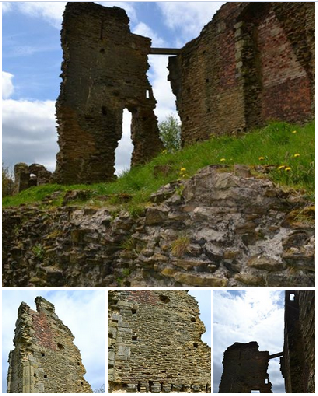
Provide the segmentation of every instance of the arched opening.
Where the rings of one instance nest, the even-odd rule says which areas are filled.
[[[132,116],[131,112],[126,109],[123,110],[122,125],[122,137],[115,151],[115,174],[118,176],[123,172],[130,169],[130,164],[134,146],[133,145],[131,137],[131,126]]]

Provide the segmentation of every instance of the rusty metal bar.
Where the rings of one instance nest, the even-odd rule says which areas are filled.
[[[155,48],[151,47],[150,50],[150,54],[155,55],[177,55],[181,53],[181,49],[163,48]]]
[[[269,355],[269,359],[275,358],[278,357],[282,357],[283,356],[283,352],[280,352],[280,353]]]

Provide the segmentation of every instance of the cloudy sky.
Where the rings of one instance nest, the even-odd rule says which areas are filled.
[[[224,351],[235,342],[240,342],[245,343],[253,341],[258,341],[260,351],[269,351],[270,354],[278,353],[283,351],[284,315],[284,291],[273,291],[263,288],[255,290],[251,289],[244,291],[213,291],[213,386],[214,392],[218,392],[220,380],[223,369],[222,363]],[[279,358],[275,358],[270,360],[268,372],[270,382],[272,382],[274,393],[285,393],[284,381],[279,369]]]
[[[43,164],[51,171],[55,169],[55,157],[58,150],[55,122],[55,101],[59,94],[60,68],[62,57],[59,34],[65,2],[3,2],[2,6],[3,30],[3,49],[2,54],[3,70],[2,74],[3,88],[3,110],[2,114],[3,138],[3,160],[6,166],[12,167],[15,163],[22,162]],[[204,25],[211,20],[213,15],[222,3],[218,2],[98,2],[106,6],[119,6],[125,9],[130,19],[130,28],[132,32],[152,38],[152,46],[180,48],[187,42],[198,36]],[[156,113],[160,122],[170,114],[175,113],[175,98],[171,92],[170,84],[167,80],[167,56],[152,56],[148,57],[151,67],[147,73],[153,88],[155,97],[158,101]],[[123,138],[116,153],[116,169],[118,173],[129,167],[132,145],[130,140],[129,111],[124,114],[124,127]]]
[[[211,346],[211,324],[212,320],[211,315],[211,291],[209,290],[189,290],[189,294],[196,298],[199,304],[200,314],[200,318],[203,322],[206,328],[206,332],[201,336],[202,340],[210,346]]]
[[[9,351],[13,349],[13,341],[15,325],[18,314],[18,308],[22,301],[26,302],[31,308],[35,310],[35,297],[42,296],[55,305],[55,312],[65,325],[69,327],[75,337],[74,343],[80,349],[82,360],[87,372],[85,378],[91,385],[93,390],[100,389],[105,382],[105,336],[106,332],[105,321],[105,291],[66,291],[62,290],[58,291],[46,290],[2,290],[2,391],[6,393],[6,383],[8,364],[7,362]]]

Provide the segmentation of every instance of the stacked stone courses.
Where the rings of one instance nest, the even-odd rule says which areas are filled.
[[[156,155],[162,146],[159,136],[154,108],[156,104],[151,87],[146,74],[148,67],[147,56],[150,52],[150,39],[129,32],[129,20],[125,11],[117,7],[105,7],[92,3],[67,3],[64,13],[61,40],[63,54],[61,91],[56,104],[56,112],[58,127],[60,151],[57,155],[56,181],[63,184],[90,183],[110,180],[114,177],[115,150],[122,135],[122,115],[125,108],[132,113],[131,135],[134,146],[132,165],[142,164]]]
[[[3,286],[155,286],[159,287],[182,286],[220,287],[251,286],[313,286],[315,265],[314,258],[314,209],[304,198],[291,192],[285,192],[268,180],[252,177],[248,168],[237,167],[234,174],[216,166],[207,166],[187,181],[171,183],[157,191],[151,198],[153,203],[137,219],[127,213],[120,212],[115,218],[109,209],[85,208],[76,205],[47,209],[36,206],[5,209],[3,215]],[[80,190],[70,194],[64,200],[73,204],[72,199],[84,197],[87,192]],[[186,245],[182,251],[176,253],[171,247],[180,242],[185,235]],[[129,246],[124,249],[123,244],[128,242]],[[177,193],[177,189],[182,189],[182,194]]]
[[[289,2],[275,3],[254,3],[226,3],[215,15],[212,21],[204,27],[199,37],[186,44],[178,56],[169,58],[169,77],[173,91],[177,98],[176,102],[179,115],[182,121],[182,139],[184,144],[190,144],[196,141],[208,139],[211,134],[216,135],[227,133],[239,133],[264,124],[272,120],[278,120],[292,122],[305,122],[314,118],[314,22],[315,18],[314,3],[293,3]]]
[[[281,359],[281,370],[285,380],[286,393],[315,393],[315,292],[312,290],[289,290],[285,292],[285,318],[284,341],[284,355]]]
[[[267,372],[269,360],[269,351],[259,351],[257,342],[254,341],[249,343],[235,343],[224,352],[223,365],[223,372],[220,385],[219,393],[251,393],[252,390],[258,390],[262,393],[272,393],[271,386]]]
[[[8,393],[92,393],[91,387],[84,378],[86,371],[82,363],[80,352],[73,342],[74,337],[68,327],[64,325],[55,313],[55,309],[53,305],[42,297],[37,297],[35,300],[37,311],[33,311],[26,303],[22,302],[18,311],[18,318],[16,325],[14,340],[14,350],[9,353],[9,366],[7,379],[8,389]]]
[[[153,393],[186,392],[199,392],[203,393],[211,391],[211,361],[210,348],[200,340],[205,328],[199,317],[199,310],[196,300],[185,291],[133,290],[127,291],[109,291],[109,350],[108,354],[109,362],[108,380],[109,392],[149,392]]]

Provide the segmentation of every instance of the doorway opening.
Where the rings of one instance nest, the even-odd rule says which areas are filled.
[[[134,146],[131,137],[131,128],[132,116],[131,112],[124,108],[122,119],[122,137],[115,151],[115,175],[120,176],[124,172],[129,170],[130,168],[132,155]]]

